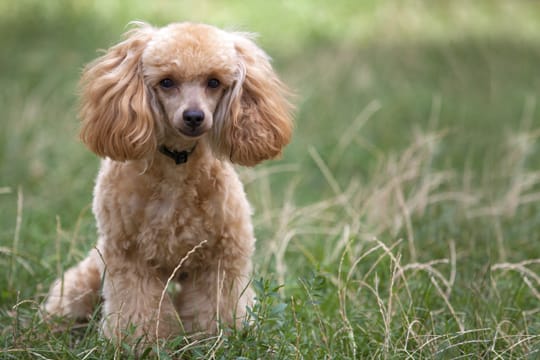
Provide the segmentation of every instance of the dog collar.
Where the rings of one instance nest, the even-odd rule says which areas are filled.
[[[164,145],[159,146],[159,151],[164,155],[174,160],[176,165],[187,163],[189,155],[191,155],[195,149],[197,144],[195,144],[191,150],[178,151],[169,149]]]

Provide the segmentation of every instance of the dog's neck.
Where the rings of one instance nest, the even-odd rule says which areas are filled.
[[[186,150],[180,151],[169,149],[167,146],[163,145],[159,146],[159,152],[164,155],[174,160],[175,164],[178,165],[183,164],[187,162],[189,157],[194,151],[197,145],[197,143],[195,143],[195,144],[190,150]]]

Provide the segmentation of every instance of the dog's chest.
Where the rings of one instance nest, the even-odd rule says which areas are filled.
[[[164,187],[150,198],[144,207],[143,221],[139,226],[139,231],[136,242],[138,249],[153,262],[165,267],[174,267],[196,246],[199,250],[190,257],[197,258],[204,255],[204,249],[215,246],[221,236],[222,228],[222,217],[223,200],[216,196],[212,197],[205,197],[195,188],[190,188],[183,191],[168,189]],[[187,266],[192,259],[186,259]]]
[[[241,184],[232,168],[218,163],[214,166],[185,177],[156,175],[150,171],[144,173],[131,165],[105,162],[100,173],[96,186],[93,209],[97,219],[100,236],[101,248],[109,248],[135,257],[165,270],[174,268],[191,252],[184,262],[184,269],[189,268],[193,263],[207,264],[224,254],[249,254],[253,246],[253,231],[250,220],[250,209]]]

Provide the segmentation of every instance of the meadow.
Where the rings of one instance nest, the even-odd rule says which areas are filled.
[[[540,3],[522,0],[464,1],[321,0],[275,1],[128,1],[8,0],[0,3],[0,298],[0,358],[11,359],[209,358],[215,359],[540,359],[540,114],[538,96],[540,92]],[[232,329],[204,339],[180,336],[172,341],[157,343],[136,355],[128,344],[117,346],[99,336],[99,310],[89,323],[49,324],[41,320],[39,308],[52,281],[86,254],[95,243],[95,223],[90,208],[92,189],[99,162],[77,139],[77,80],[84,65],[120,38],[130,20],[143,20],[156,25],[190,20],[259,33],[258,43],[274,58],[274,66],[295,93],[296,119],[295,137],[280,159],[252,168],[238,168],[253,206],[257,240],[253,283],[259,300],[251,312],[251,324],[242,330]]]

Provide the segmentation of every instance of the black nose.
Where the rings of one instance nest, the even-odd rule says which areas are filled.
[[[186,124],[192,128],[196,128],[201,125],[204,119],[204,112],[203,112],[199,110],[185,110],[183,113],[183,118]]]

